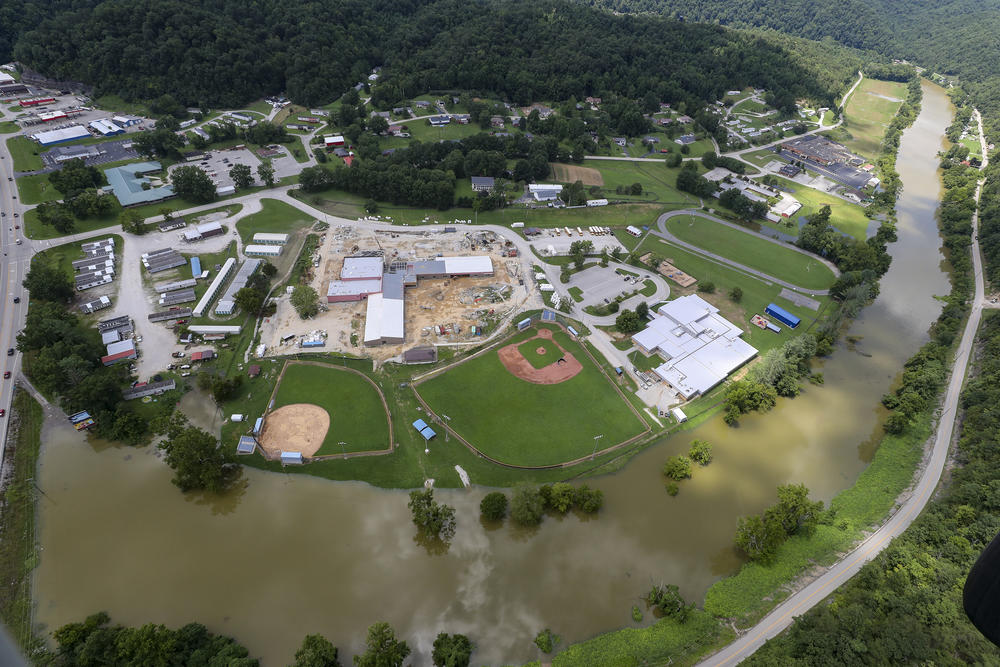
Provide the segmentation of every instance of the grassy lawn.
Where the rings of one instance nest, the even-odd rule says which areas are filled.
[[[421,385],[419,391],[429,405],[439,414],[447,414],[454,429],[483,452],[506,463],[522,465],[550,465],[588,455],[594,448],[594,435],[604,434],[603,449],[643,432],[642,424],[618,396],[605,376],[589,359],[577,343],[560,329],[554,335],[556,341],[583,364],[583,370],[570,380],[554,385],[537,385],[520,380],[508,372],[493,351],[459,365]],[[509,342],[518,343],[536,334],[533,328],[518,334]]]
[[[818,212],[823,205],[829,205],[831,209],[831,224],[841,231],[860,240],[865,240],[869,221],[862,206],[841,199],[781,177],[776,176],[779,186],[784,190],[791,193],[793,197],[802,203],[802,207],[795,215],[796,221],[799,216],[808,216]]]
[[[0,134],[8,134],[17,132],[20,128],[15,122],[11,121],[0,121]]]
[[[845,112],[845,123],[840,127],[848,131],[852,138],[842,142],[851,150],[866,157],[873,158],[877,156],[885,130],[906,97],[906,83],[883,81],[865,78],[859,85],[848,102]]]
[[[72,279],[76,274],[71,262],[84,258],[81,248],[83,244],[97,240],[95,237],[89,240],[56,246],[45,250],[37,254],[36,258],[41,258],[46,262],[56,265],[61,271]],[[115,240],[115,252],[120,258],[124,248],[124,239],[118,235],[108,235]]]
[[[15,136],[7,140],[7,146],[14,162],[14,171],[33,171],[42,169],[43,165],[40,157],[41,147],[37,144],[24,136]]]
[[[596,169],[600,172],[604,182],[602,189],[604,195],[611,199],[620,200],[682,204],[686,206],[698,206],[698,198],[690,194],[681,192],[675,188],[675,184],[680,168],[669,168],[657,163],[598,160],[586,160],[583,166]],[[628,187],[635,183],[640,183],[643,188],[643,195],[616,194],[616,186]]]
[[[680,239],[687,242],[778,278],[806,288],[825,289],[834,282],[835,277],[831,270],[818,260],[745,232],[700,217],[684,215],[672,218],[667,222],[668,229]]]
[[[772,149],[760,149],[755,151],[749,152],[742,155],[743,158],[758,165],[763,166],[774,160],[781,161]]]
[[[364,378],[334,366],[325,366],[290,364],[286,368],[275,398],[275,409],[287,405],[301,403],[318,405],[330,414],[330,427],[317,455],[337,454],[344,451],[351,452],[387,449],[389,445],[389,428],[382,402],[373,386]],[[343,450],[339,442],[344,442]]]
[[[5,469],[10,475],[4,496],[4,510],[0,516],[0,533],[5,537],[0,542],[0,573],[2,580],[0,587],[0,617],[19,646],[26,650],[32,641],[31,574],[39,559],[35,539],[35,478],[37,458],[41,443],[40,436],[44,416],[41,406],[25,391],[19,390],[15,395],[9,420],[19,424],[16,440],[8,443],[9,467]]]
[[[293,233],[303,228],[313,225],[313,219],[299,209],[278,200],[270,199],[261,199],[262,211],[246,217],[236,223],[237,229],[244,244],[249,243],[255,233]]]
[[[42,223],[39,219],[35,208],[24,213],[23,221],[25,236],[31,239],[50,239],[59,237],[64,235],[51,226]],[[112,214],[97,218],[76,219],[73,230],[68,233],[73,234],[97,230],[108,227],[115,227],[118,223],[118,216],[120,212],[120,208],[114,210]]]
[[[127,102],[119,96],[113,95],[104,95],[92,101],[95,107],[115,112],[148,117],[150,113],[148,108],[144,105],[139,103]]]
[[[639,293],[644,296],[652,296],[656,291],[656,284],[650,279],[644,280],[642,289],[639,290]]]
[[[743,339],[763,353],[808,330],[815,319],[824,312],[825,306],[830,303],[830,297],[815,297],[821,304],[819,313],[797,306],[778,296],[781,290],[780,286],[767,283],[696,254],[669,244],[658,237],[649,236],[636,251],[641,255],[648,251],[671,262],[674,266],[696,278],[699,282],[687,289],[670,282],[671,299],[684,295],[695,293],[719,308],[722,315],[744,329]],[[749,320],[754,313],[763,315],[765,307],[772,302],[802,318],[803,323],[793,330],[783,326],[780,334],[762,330],[750,324]],[[739,286],[744,294],[738,304],[727,296],[733,287]],[[712,282],[716,288],[714,293],[697,292],[697,286]]]
[[[571,297],[578,303],[583,301],[583,292],[581,288],[575,286],[569,288],[568,291]]]
[[[534,368],[538,369],[543,368],[557,361],[563,354],[556,345],[549,340],[539,339],[535,339],[520,344],[518,347],[519,352],[525,357]],[[542,354],[537,353],[539,349],[543,350]]]
[[[664,360],[654,353],[648,357],[638,350],[634,350],[628,357],[635,367],[642,371],[650,371],[664,363]],[[630,343],[632,339],[627,339]]]
[[[38,204],[43,202],[54,201],[62,198],[62,194],[52,185],[49,179],[49,174],[38,174],[19,177],[16,181],[20,198],[23,204]]]

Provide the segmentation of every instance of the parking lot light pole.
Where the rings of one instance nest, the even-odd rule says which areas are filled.
[[[595,443],[594,446],[594,451],[593,449],[591,460],[595,460],[594,459],[596,455],[596,450],[599,439],[604,438],[603,434],[599,435],[597,435],[593,438]]]

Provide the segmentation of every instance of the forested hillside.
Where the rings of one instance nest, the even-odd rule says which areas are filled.
[[[726,0],[576,0],[584,4],[618,12],[660,15],[687,21],[704,21],[736,28],[770,29],[815,40],[829,38],[847,46],[875,51],[886,57],[908,59],[936,72],[958,77],[961,87],[974,96],[977,105],[988,114],[990,126],[1000,129],[1000,105],[1000,45],[995,38],[1000,32],[1000,0],[836,0],[748,0],[741,2]]]
[[[284,91],[294,100],[308,105],[331,101],[377,66],[385,66],[382,96],[403,97],[433,89],[462,89],[524,102],[616,93],[635,98],[653,89],[663,101],[712,101],[725,89],[753,85],[829,103],[850,78],[860,59],[840,51],[824,60],[805,46],[704,25],[685,24],[658,17],[610,17],[607,13],[556,0],[526,3],[503,0],[348,0],[317,2],[313,0],[113,0],[68,2],[46,6],[45,18],[38,17],[37,4],[19,0],[0,0],[0,18],[30,9],[34,20],[5,23],[0,34],[0,50],[10,43],[14,57],[49,76],[79,80],[128,99],[152,99],[168,92],[184,104],[237,106],[258,97]]]

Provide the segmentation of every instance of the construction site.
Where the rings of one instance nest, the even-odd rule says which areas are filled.
[[[332,351],[372,357],[378,362],[394,359],[411,347],[446,344],[474,344],[490,333],[498,322],[524,306],[529,292],[523,283],[524,261],[509,242],[486,230],[467,231],[449,227],[434,230],[408,231],[399,229],[371,230],[344,225],[331,228],[324,234],[314,256],[312,286],[320,296],[320,312],[314,319],[302,320],[291,305],[288,293],[279,299],[276,314],[262,322],[261,339],[265,356],[285,355],[299,351]],[[390,331],[392,318],[398,318],[397,331]]]

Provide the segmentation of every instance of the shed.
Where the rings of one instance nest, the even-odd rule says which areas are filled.
[[[523,330],[527,328],[531,325],[531,318],[525,318],[517,323],[517,330]]]
[[[571,326],[567,326],[569,333],[578,338],[579,337],[579,333]]]
[[[417,431],[421,431],[429,426],[422,419],[418,419],[411,424]]]
[[[791,328],[797,327],[800,323],[800,318],[790,313],[774,303],[770,303],[765,309],[765,313],[773,317]]]
[[[280,458],[282,465],[302,465],[304,462],[303,457],[301,452],[295,452],[281,451]]]
[[[229,418],[233,422],[240,422],[244,421],[245,417],[243,414],[234,414]]]
[[[254,453],[257,443],[253,436],[244,435],[239,437],[239,441],[237,447],[237,454],[241,454],[245,455]]]
[[[687,417],[685,413],[679,407],[675,407],[670,410],[671,416],[675,419],[678,424],[683,423],[687,421]]]

